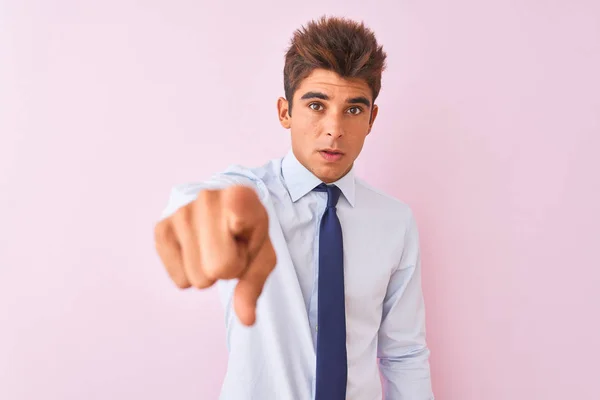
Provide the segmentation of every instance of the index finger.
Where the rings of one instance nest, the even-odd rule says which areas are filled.
[[[238,317],[243,324],[249,326],[254,324],[256,320],[256,308],[258,299],[263,291],[264,285],[268,277],[275,267],[277,260],[276,254],[271,241],[268,236],[245,272],[239,279],[234,292],[234,309]]]
[[[222,200],[223,206],[226,211],[227,226],[235,239],[244,242],[245,246],[247,250],[248,262],[252,261],[262,247],[264,242],[268,238],[269,220],[267,212],[264,206],[261,202],[255,190],[246,186],[239,185],[233,186],[224,191]]]

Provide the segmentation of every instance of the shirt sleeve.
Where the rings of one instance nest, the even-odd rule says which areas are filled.
[[[430,352],[426,344],[425,331],[425,307],[421,284],[421,263],[418,232],[414,216],[410,213],[404,240],[404,246],[400,262],[391,276],[383,304],[383,315],[378,337],[378,351],[379,365],[382,376],[385,400],[434,400],[431,382],[429,359]]]
[[[263,200],[266,190],[258,179],[252,175],[245,173],[236,172],[232,166],[230,169],[223,173],[217,174],[213,176],[209,179],[198,183],[188,183],[176,185],[171,189],[167,204],[164,208],[160,216],[161,220],[170,216],[180,208],[190,203],[196,199],[200,191],[207,190],[223,189],[232,185],[243,185],[251,187],[255,189],[261,200]]]

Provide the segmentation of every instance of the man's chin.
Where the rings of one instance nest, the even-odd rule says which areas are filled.
[[[336,181],[340,179],[343,175],[343,168],[328,166],[318,168],[317,173],[317,177],[322,181],[326,183],[331,183]]]

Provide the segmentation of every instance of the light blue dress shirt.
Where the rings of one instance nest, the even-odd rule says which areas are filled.
[[[248,185],[256,190],[269,215],[269,233],[277,255],[278,264],[268,279],[257,305],[257,321],[253,327],[245,327],[239,322],[232,308],[232,296],[236,280],[218,281],[219,291],[226,315],[226,328],[229,359],[220,399],[225,400],[314,400],[316,362],[319,232],[320,220],[325,210],[327,193],[311,191],[322,182],[302,165],[290,150],[284,158],[272,160],[259,168],[247,168],[235,165],[203,182],[175,186],[162,216],[166,217],[195,199],[200,189],[221,188],[234,184]],[[356,177],[353,170],[335,183],[343,192],[336,209],[343,229],[348,367],[347,400],[434,400],[431,385],[428,348],[425,337],[425,311],[421,285],[421,271],[418,232],[413,214],[407,205],[371,187]]]

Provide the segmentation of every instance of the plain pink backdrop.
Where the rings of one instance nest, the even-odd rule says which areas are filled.
[[[422,237],[423,273],[434,389],[438,400],[551,400],[600,399],[600,252],[600,3],[596,1],[302,1],[150,1],[114,0],[98,2],[13,0],[0,3],[0,400],[159,399],[216,399],[226,366],[223,320],[215,290],[180,292],[170,283],[154,252],[152,230],[173,184],[202,180],[233,162],[254,166],[285,153],[290,139],[276,119],[276,98],[282,94],[283,54],[293,30],[312,18],[328,13],[362,19],[373,28],[389,54],[389,67],[384,77],[379,117],[357,165],[360,176],[410,204],[416,212]]]

